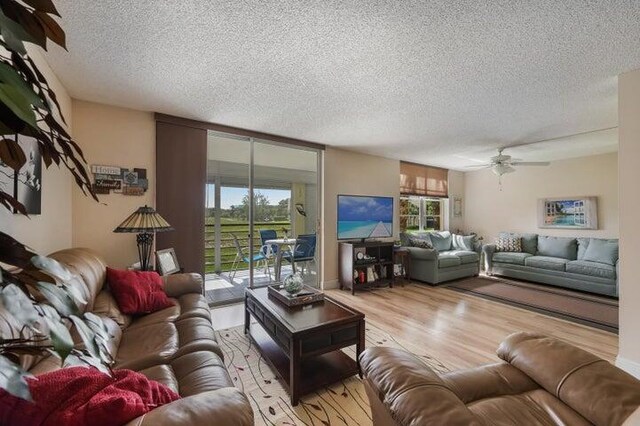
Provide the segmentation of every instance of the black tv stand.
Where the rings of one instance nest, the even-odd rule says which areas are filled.
[[[340,289],[349,289],[353,295],[358,290],[362,290],[374,287],[381,287],[386,286],[393,287],[394,279],[394,264],[393,260],[394,248],[394,243],[370,240],[365,241],[351,242],[340,242],[339,247],[339,275]],[[366,255],[367,259],[358,259],[357,254],[360,253]],[[360,279],[362,278],[364,272],[364,280]]]

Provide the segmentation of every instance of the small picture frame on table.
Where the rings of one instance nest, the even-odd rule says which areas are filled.
[[[175,253],[175,250],[172,248],[165,249],[156,251],[157,272],[161,275],[168,275],[176,273],[180,271],[180,267]]]

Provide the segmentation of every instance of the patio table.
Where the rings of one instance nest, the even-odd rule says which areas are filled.
[[[291,253],[294,253],[298,240],[295,238],[280,238],[278,239],[271,239],[265,241],[265,245],[276,245],[278,249],[277,250],[274,269],[275,269],[275,281],[279,282],[281,277],[281,271],[284,247],[288,246]],[[295,262],[292,262],[292,269],[295,274],[296,271]]]

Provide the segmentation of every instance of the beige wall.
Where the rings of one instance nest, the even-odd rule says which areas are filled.
[[[619,166],[620,226],[620,303],[619,320],[620,320],[618,365],[640,378],[640,263],[638,259],[640,252],[640,227],[638,221],[640,207],[639,186],[640,180],[640,168],[638,161],[640,154],[640,69],[619,76]]]
[[[463,207],[465,202],[464,198],[465,194],[465,173],[458,171],[450,170],[448,174],[448,181],[449,203],[448,213],[449,229],[454,232],[459,229],[465,231],[465,222],[464,211],[462,217],[454,217],[454,197],[462,197]]]
[[[0,208],[0,230],[7,233],[23,243],[28,245],[38,252],[45,254],[70,246],[72,241],[72,219],[71,198],[73,181],[71,175],[66,168],[59,168],[54,165],[47,169],[43,162],[42,185],[42,215],[33,215],[28,218],[21,215],[13,215],[4,208]],[[56,95],[67,123],[67,128],[73,135],[71,99],[66,90],[51,70],[37,49],[29,49],[32,58],[44,75]]]
[[[552,162],[549,167],[521,167],[514,173],[503,176],[502,192],[498,185],[498,177],[488,170],[465,173],[464,220],[466,231],[473,231],[484,237],[486,242],[491,242],[500,231],[531,232],[547,235],[570,236],[618,237],[618,200],[617,153],[607,154]],[[573,196],[598,196],[598,230],[542,229],[537,227],[537,199],[548,197],[570,197]]]
[[[74,187],[73,192],[73,247],[89,247],[99,252],[112,267],[125,267],[137,261],[138,257],[135,239],[135,234],[116,234],[112,231],[130,214],[139,207],[146,204],[154,207],[155,193],[155,121],[152,113],[132,110],[76,100],[74,98],[73,103],[74,127],[74,136],[84,151],[89,164],[109,165],[130,168],[146,168],[149,179],[149,190],[142,196],[127,196],[119,194],[100,195],[100,204],[83,195],[81,191]]]
[[[399,197],[399,178],[400,168],[399,161],[327,147],[324,153],[323,202],[323,217],[321,221],[322,247],[322,282],[326,289],[337,286],[338,272],[337,210],[337,194],[389,196],[394,196],[394,238],[398,239],[399,229],[398,213]]]

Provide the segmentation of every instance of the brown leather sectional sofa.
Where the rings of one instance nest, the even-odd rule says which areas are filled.
[[[141,372],[149,378],[165,384],[181,395],[182,399],[158,408],[130,422],[128,426],[197,425],[253,425],[253,413],[246,396],[235,387],[226,369],[222,352],[216,340],[208,306],[204,297],[202,277],[196,274],[179,274],[166,277],[164,290],[175,302],[175,306],[140,317],[134,317],[121,313],[113,297],[105,286],[106,264],[97,254],[87,249],[70,249],[57,252],[50,256],[67,266],[77,276],[72,283],[85,297],[87,304],[80,308],[102,317],[112,336],[110,343],[111,351],[115,359],[115,368],[125,368]],[[41,358],[23,356],[21,360],[24,367],[36,375],[60,368],[59,362],[55,357]],[[19,328],[0,307],[0,325],[4,332],[18,332]]]
[[[374,425],[445,425],[449,426],[464,425],[572,425],[640,425],[640,381],[605,361],[585,351],[553,338],[525,333],[517,333],[508,337],[499,347],[497,353],[504,362],[438,375],[417,358],[402,350],[380,347],[368,348],[360,357],[365,386],[371,404]]]

